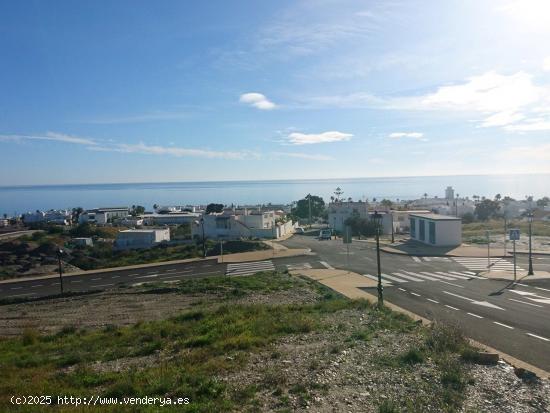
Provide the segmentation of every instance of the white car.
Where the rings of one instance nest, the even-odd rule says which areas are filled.
[[[304,234],[305,232],[304,228],[302,227],[296,227],[294,233],[297,234]]]
[[[330,240],[332,237],[332,230],[330,229],[321,229],[319,233],[319,240]]]

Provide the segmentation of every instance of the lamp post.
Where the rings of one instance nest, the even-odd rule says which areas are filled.
[[[391,243],[393,244],[395,242],[394,237],[394,221],[393,212],[390,212],[391,218]]]
[[[202,230],[202,242],[203,254],[203,258],[206,258],[206,251],[205,238],[204,221],[204,217],[200,217],[200,222]]]
[[[534,275],[532,257],[532,224],[534,216],[532,212],[529,212],[527,216],[529,225],[529,266],[527,275]]]
[[[60,289],[62,295],[63,293],[63,285],[62,270],[62,266],[61,259],[63,252],[63,250],[59,248],[56,252],[58,259],[58,265],[60,284]]]
[[[377,261],[377,267],[378,285],[377,290],[378,288],[378,307],[381,308],[383,307],[383,289],[381,272],[380,251],[379,239],[380,235],[380,222],[382,215],[375,211],[373,217],[375,221],[376,227],[376,239]]]

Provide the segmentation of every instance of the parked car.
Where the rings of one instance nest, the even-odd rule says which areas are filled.
[[[330,240],[332,236],[332,230],[330,229],[321,229],[319,233],[319,240]]]
[[[294,233],[297,234],[304,234],[305,232],[304,228],[302,227],[296,227]]]

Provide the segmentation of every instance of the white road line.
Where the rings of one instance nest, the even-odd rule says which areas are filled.
[[[422,274],[426,274],[433,277],[450,281],[455,281],[458,279],[447,276],[430,272],[422,272]]]
[[[100,277],[99,278],[95,278],[91,279],[91,280],[95,281],[103,279]]]
[[[138,273],[130,273],[132,274],[128,274],[128,276],[136,276],[140,274]]]
[[[252,262],[234,263],[232,263],[228,264],[227,267],[230,268],[241,268],[252,267],[261,266],[272,265],[274,264],[270,261],[256,261]]]
[[[436,280],[439,282],[454,286],[460,288],[464,288],[464,286],[463,286],[449,282],[442,280]]]
[[[23,288],[21,287],[11,287],[10,289],[14,290],[21,289]]]
[[[170,269],[166,270],[166,272],[174,272],[178,270],[176,269]]]
[[[43,286],[43,284],[39,284],[37,285],[32,285],[31,288],[43,287],[41,286]]]
[[[322,265],[328,269],[333,269],[335,268],[331,266],[331,265],[324,261],[319,261],[321,265]]]
[[[416,262],[421,262],[420,258],[416,257],[417,256],[412,256],[412,259]]]
[[[438,271],[437,274],[438,274],[451,277],[455,279],[467,280],[471,277],[469,277],[459,274],[452,274],[449,272],[442,272]]]
[[[469,301],[473,302],[474,301],[476,300],[466,297],[453,293],[446,291],[442,291],[443,293],[459,298]]]
[[[509,326],[505,324],[494,321],[493,323],[509,329],[514,329],[514,327]]]
[[[136,277],[137,278],[153,278],[158,277],[158,274],[154,275],[148,275]]]
[[[421,282],[425,282],[423,281],[425,280],[417,278],[412,276],[401,273],[391,273],[399,277],[401,277],[411,281]]]
[[[153,271],[151,272],[147,272],[147,274],[158,274],[158,271]],[[114,278],[113,276],[112,278]]]
[[[80,283],[83,281],[81,280],[72,280],[71,283]]]
[[[411,293],[412,295],[420,297],[422,295],[412,292]]]
[[[91,287],[101,287],[112,286],[115,284],[104,284],[100,285],[91,285]]]
[[[375,276],[368,274],[362,274],[362,275],[375,281],[379,281],[378,280],[377,276]],[[388,281],[382,280],[382,284],[387,286],[391,286],[393,285],[392,283]]]
[[[473,313],[468,312],[467,314],[474,317],[481,319],[483,319],[483,317]]]
[[[451,275],[455,275],[453,274],[464,276],[470,279],[475,278],[473,279],[488,280],[486,279],[488,278],[479,276],[472,274],[469,273],[471,272],[463,271],[462,273],[457,271],[449,271],[447,272]],[[465,274],[467,275],[464,275]]]
[[[114,276],[110,277],[114,279],[115,278],[120,278],[120,276]]]
[[[439,304],[439,301],[433,299],[427,298],[427,300],[434,303]]]
[[[533,287],[536,289],[550,292],[550,289],[543,288],[541,287]]]
[[[439,280],[433,277],[428,276],[412,272],[408,271],[403,271],[407,273],[407,274],[414,275],[412,276],[423,278],[432,281],[439,281]]]
[[[509,298],[508,300],[524,304],[536,307],[544,307],[540,305],[527,302],[515,299],[511,299]]]
[[[398,290],[400,290],[404,292],[408,291],[402,288],[399,288],[398,286]]]
[[[389,280],[403,283],[408,282],[407,280],[403,279],[393,276],[388,275],[384,273],[383,275],[382,273],[382,278],[389,279]]]
[[[21,294],[16,294],[8,295],[5,297],[11,297],[24,296],[37,295],[34,293],[25,293]]]
[[[450,306],[451,305],[444,305],[444,306],[457,311],[460,310],[458,308]]]
[[[530,333],[525,333],[528,335],[532,337],[540,339],[544,341],[550,341],[550,339],[540,336]]]
[[[429,257],[423,257],[423,260],[427,262],[430,262],[431,260],[431,258]]]

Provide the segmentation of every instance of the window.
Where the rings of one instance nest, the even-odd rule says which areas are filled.
[[[422,241],[426,240],[425,239],[425,220],[419,220],[419,239]]]
[[[435,244],[436,242],[436,235],[435,226],[435,222],[429,222],[429,241],[431,244]]]
[[[414,218],[410,218],[410,233],[412,238],[416,238],[416,219]]]

